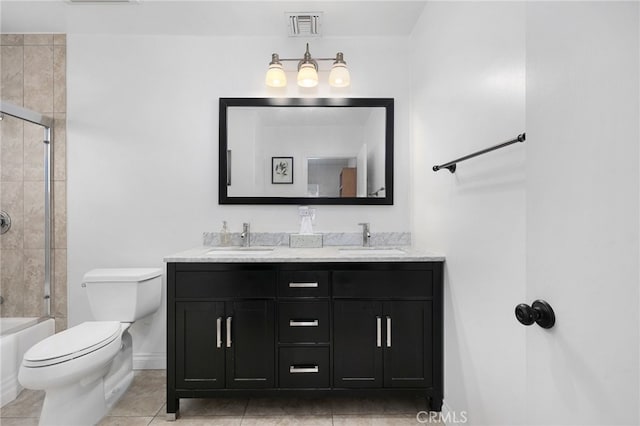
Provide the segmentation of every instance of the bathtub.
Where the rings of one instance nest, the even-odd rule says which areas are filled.
[[[50,318],[46,319],[30,318],[0,318],[0,376],[1,382],[0,407],[14,400],[23,388],[18,381],[18,370],[24,354],[33,345],[43,339],[54,334],[55,326],[54,320]]]

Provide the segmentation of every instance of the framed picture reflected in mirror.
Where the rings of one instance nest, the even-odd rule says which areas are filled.
[[[293,184],[293,157],[272,157],[271,173],[272,175],[272,184]]]

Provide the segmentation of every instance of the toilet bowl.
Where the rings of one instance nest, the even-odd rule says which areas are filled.
[[[154,312],[160,304],[162,270],[154,268],[135,268],[131,269],[103,269],[90,271],[83,277],[83,285],[87,290],[90,306],[96,321],[87,321],[43,340],[25,352],[19,372],[18,379],[25,388],[45,391],[45,398],[38,425],[86,426],[98,423],[126,390],[133,379],[132,340],[128,330],[132,322]]]

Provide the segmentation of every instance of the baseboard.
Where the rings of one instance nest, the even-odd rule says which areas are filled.
[[[16,399],[17,396],[23,388],[19,383],[17,379],[17,374],[13,374],[9,375],[6,375],[2,378],[0,400],[0,406],[3,406]]]
[[[166,354],[163,352],[154,352],[150,353],[133,353],[133,370],[156,369],[166,369]]]
[[[451,414],[453,412],[444,399],[441,411],[443,417],[445,418],[449,418],[451,416],[450,412]]]
[[[469,423],[468,414],[466,410],[460,411],[456,411],[449,406],[444,400],[443,402],[442,409],[440,415],[440,421],[444,424],[449,426],[458,425],[465,425]]]

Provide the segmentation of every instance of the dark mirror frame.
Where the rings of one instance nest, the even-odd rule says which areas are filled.
[[[394,142],[394,98],[219,98],[219,204],[287,204],[310,205],[393,205]],[[386,122],[385,127],[385,197],[351,197],[347,198],[337,197],[259,197],[229,196],[227,189],[228,152],[227,111],[228,107],[291,107],[295,108],[314,107],[385,107]]]

